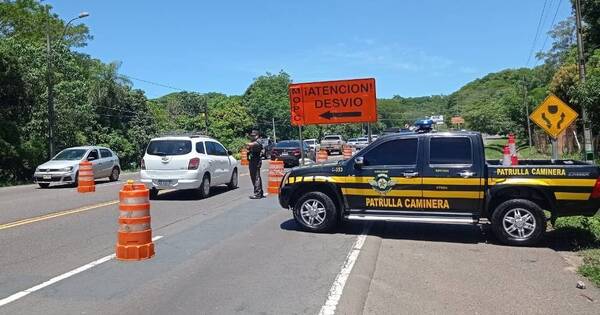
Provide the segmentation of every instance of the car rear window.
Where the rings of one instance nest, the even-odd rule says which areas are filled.
[[[340,140],[341,137],[339,136],[327,136],[322,139],[324,140]]]
[[[282,141],[278,143],[277,143],[276,147],[280,148],[283,147],[300,147],[299,142],[300,141]]]
[[[191,141],[187,140],[154,140],[149,143],[146,153],[152,155],[157,155],[161,156],[172,155],[184,155],[190,153],[192,149],[192,145]]]

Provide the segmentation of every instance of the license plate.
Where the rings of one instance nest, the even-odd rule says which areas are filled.
[[[158,185],[163,186],[170,186],[172,184],[172,180],[157,180]]]
[[[284,156],[288,156],[288,152],[282,152],[282,154],[280,155]]]
[[[51,179],[52,178],[51,175],[43,175],[43,177],[41,178],[46,179]]]

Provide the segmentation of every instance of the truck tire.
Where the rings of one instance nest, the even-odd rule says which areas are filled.
[[[301,197],[295,204],[293,211],[295,221],[302,226],[304,230],[312,232],[324,232],[331,231],[337,223],[337,210],[334,202],[329,196],[321,192],[308,192]]]
[[[542,209],[535,203],[531,201],[523,199],[514,199],[503,202],[494,209],[491,220],[492,229],[497,238],[503,243],[508,245],[523,246],[535,245],[543,236],[546,230],[546,219]]]

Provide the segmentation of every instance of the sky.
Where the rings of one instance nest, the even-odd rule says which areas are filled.
[[[266,73],[288,72],[294,82],[305,82],[372,77],[376,79],[378,97],[400,96],[405,97],[452,93],[468,82],[503,69],[532,66],[539,62],[529,53],[551,46],[551,39],[546,35],[556,14],[555,23],[571,15],[570,0],[457,0],[449,1],[437,0],[404,1],[392,0],[305,0],[301,1],[261,0],[178,1],[130,0],[49,0],[55,11],[63,20],[75,17],[82,11],[90,12],[90,16],[80,21],[88,25],[93,39],[81,51],[105,62],[122,61],[120,73],[135,78],[189,91],[201,92],[219,92],[231,95],[241,95],[255,78]],[[177,90],[132,79],[134,87],[144,90],[151,99]],[[542,12],[540,36],[534,40]]]

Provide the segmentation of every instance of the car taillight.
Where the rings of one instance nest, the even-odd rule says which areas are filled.
[[[293,153],[293,155],[300,155],[300,150],[294,150]]]
[[[194,170],[198,169],[200,161],[200,159],[198,158],[191,158],[188,165],[188,170]]]
[[[144,170],[146,169],[145,162],[143,158],[141,161],[141,169]]]
[[[599,177],[596,182],[591,194],[591,198],[600,198],[600,177]]]

